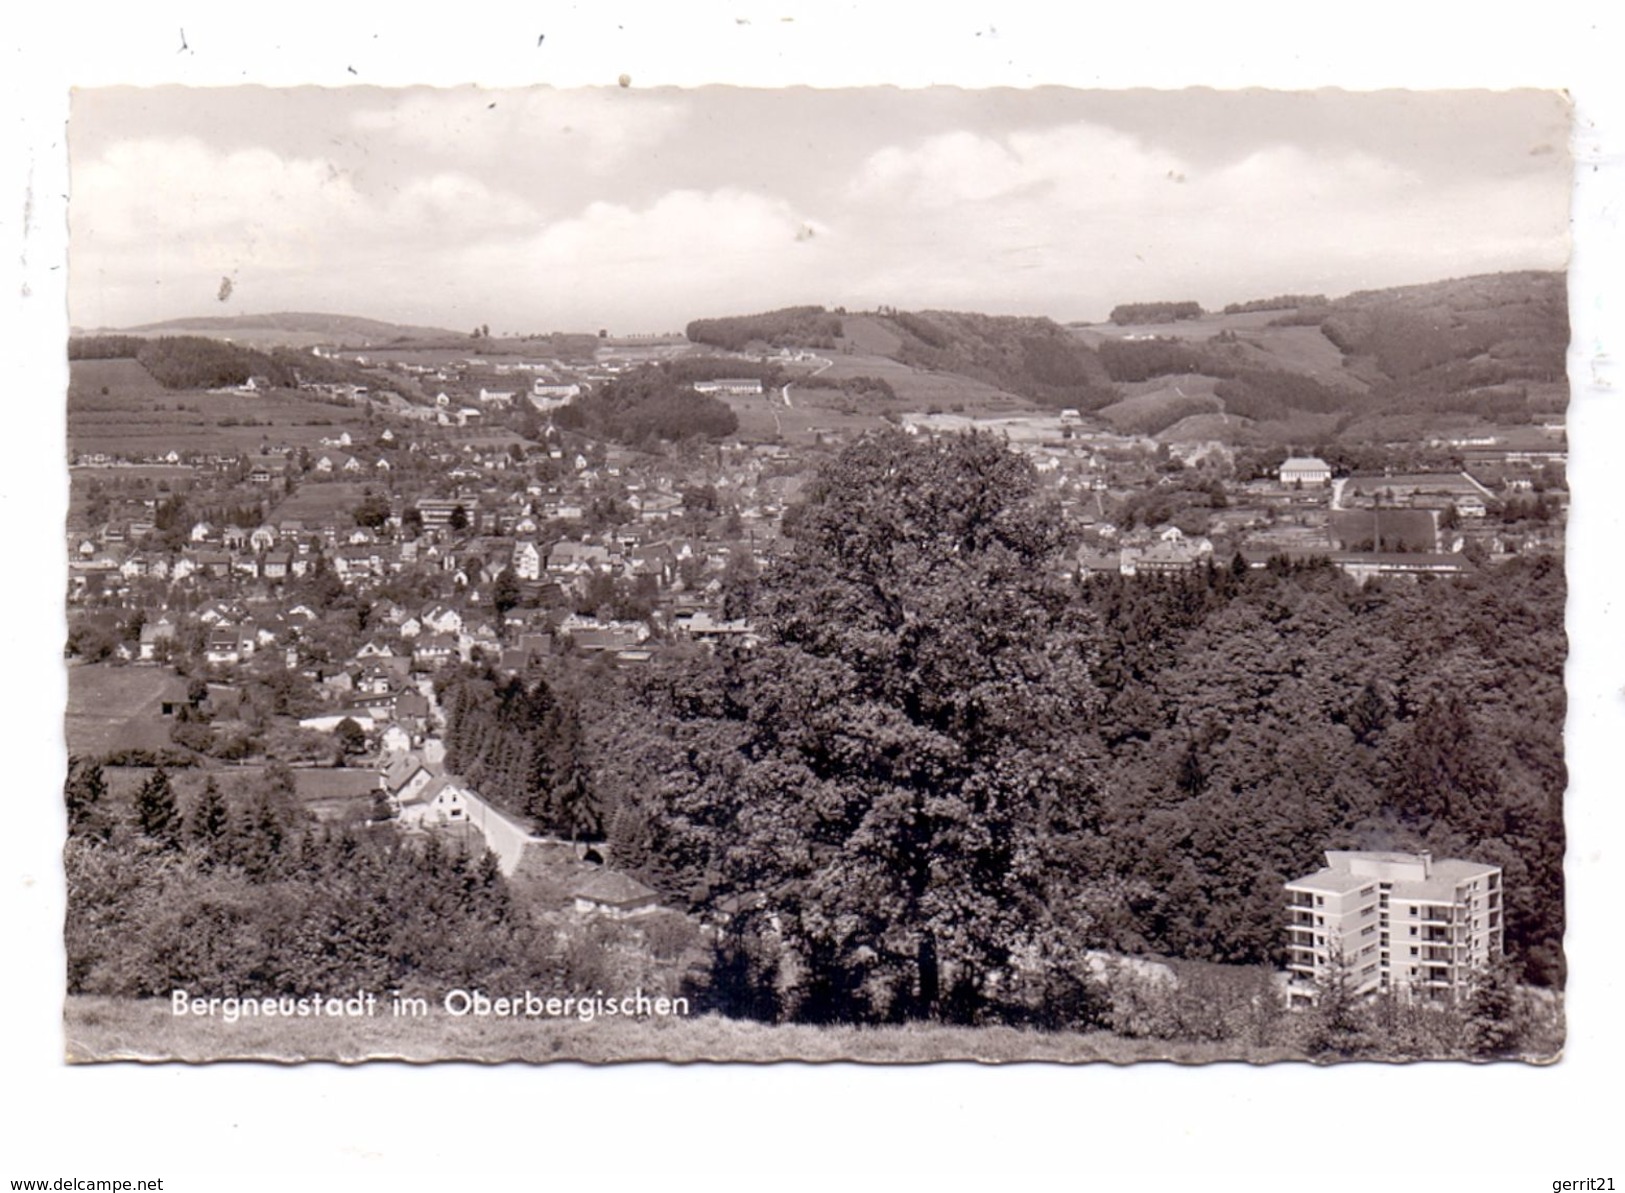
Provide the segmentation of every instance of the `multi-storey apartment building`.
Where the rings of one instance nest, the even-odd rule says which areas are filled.
[[[1327,851],[1325,868],[1287,884],[1288,1000],[1294,1005],[1312,1005],[1323,982],[1340,969],[1351,993],[1362,995],[1390,991],[1434,1001],[1452,1001],[1466,995],[1479,972],[1502,954],[1504,914],[1501,868],[1459,859],[1434,860],[1428,853]]]

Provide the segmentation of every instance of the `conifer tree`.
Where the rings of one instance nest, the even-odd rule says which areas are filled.
[[[72,837],[104,841],[111,835],[112,821],[105,803],[106,793],[105,777],[100,763],[92,759],[70,758],[64,792],[68,824],[68,834]]]
[[[207,863],[218,864],[230,860],[231,819],[228,806],[212,775],[207,780],[203,790],[187,819],[187,834],[193,844],[199,849]]]
[[[165,769],[158,766],[140,787],[135,803],[137,823],[142,834],[165,850],[178,850],[181,844],[182,822],[172,785]]]

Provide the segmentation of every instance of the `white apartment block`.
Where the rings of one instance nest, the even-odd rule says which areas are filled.
[[[1466,995],[1479,972],[1502,953],[1504,915],[1502,875],[1498,866],[1457,859],[1434,860],[1428,853],[1327,851],[1325,868],[1287,884],[1288,996],[1291,1006],[1312,1005],[1321,982],[1340,966],[1354,995],[1391,991],[1430,1001],[1453,1001]]]

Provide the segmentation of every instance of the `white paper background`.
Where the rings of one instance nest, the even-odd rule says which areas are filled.
[[[1549,1190],[1554,1179],[1615,1175],[1620,1031],[1617,742],[1623,741],[1619,497],[1610,484],[1625,431],[1613,390],[1620,343],[1624,118],[1617,76],[1622,19],[1603,5],[1127,4],[1084,12],[1037,4],[893,6],[740,0],[736,3],[381,6],[258,4],[233,19],[221,4],[94,5],[9,16],[6,189],[0,215],[17,273],[9,293],[6,452],[0,474],[4,649],[11,681],[0,694],[9,771],[0,836],[5,931],[0,1179],[166,1177],[166,1190],[541,1187],[578,1175],[618,1188],[635,1175],[689,1174],[722,1184],[874,1183],[915,1173],[992,1187],[1046,1172],[1073,1186],[1180,1178],[1191,1187],[1453,1188]],[[62,1066],[60,837],[63,448],[66,88],[102,84],[605,84],[625,73],[634,84],[1139,86],[1560,87],[1576,99],[1577,249],[1571,280],[1572,474],[1577,503],[1570,529],[1570,1026],[1567,1058],[1549,1070],[1514,1066],[1104,1068],[588,1067]]]

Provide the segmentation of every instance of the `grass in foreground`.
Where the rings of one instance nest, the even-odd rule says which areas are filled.
[[[66,1059],[71,1062],[261,1060],[289,1063],[313,1059],[352,1063],[376,1058],[424,1062],[449,1060],[601,1063],[643,1061],[928,1063],[933,1061],[1113,1063],[1159,1060],[1187,1064],[1233,1061],[1256,1063],[1306,1058],[1288,1049],[1259,1049],[1224,1043],[1184,1043],[1120,1037],[1107,1032],[1044,1032],[1002,1027],[971,1028],[916,1024],[884,1027],[769,1025],[708,1015],[682,1019],[607,1019],[595,1021],[455,1018],[437,1011],[424,1019],[290,1020],[243,1020],[231,1025],[217,1019],[173,1018],[167,1001],[77,997],[67,999],[64,1018]]]

